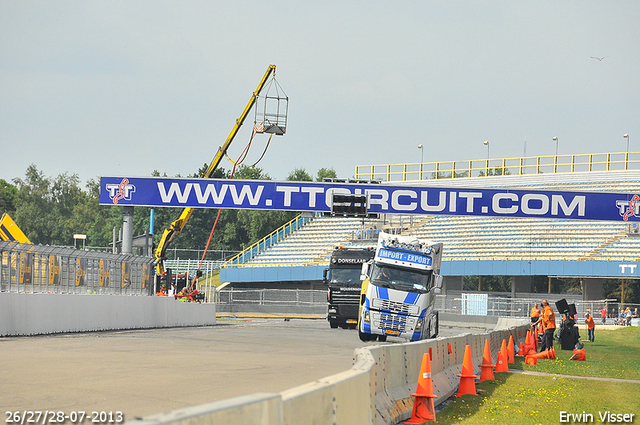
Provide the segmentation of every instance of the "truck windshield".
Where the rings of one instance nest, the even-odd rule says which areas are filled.
[[[342,269],[336,268],[330,270],[330,283],[334,284],[349,283],[361,283],[360,277],[361,273],[361,269],[348,268]]]
[[[373,268],[371,281],[374,285],[411,292],[427,292],[430,288],[430,278],[433,271],[427,270],[405,269],[376,263]]]

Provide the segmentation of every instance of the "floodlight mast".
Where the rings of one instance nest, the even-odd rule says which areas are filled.
[[[252,95],[244,110],[236,122],[231,132],[224,143],[219,149],[202,177],[205,178],[211,178],[235,137],[240,128],[243,124],[261,91],[264,87],[269,77],[275,73],[276,65],[270,65],[261,80],[256,90]],[[164,263],[166,251],[169,243],[174,236],[182,231],[194,208],[186,207],[182,212],[178,218],[171,223],[169,227],[165,229],[154,255],[156,263],[156,274],[160,276],[165,273]]]

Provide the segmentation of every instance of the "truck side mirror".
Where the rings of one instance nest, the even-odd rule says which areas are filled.
[[[370,262],[366,262],[368,263],[363,263],[361,271],[360,280],[363,281],[369,278],[369,272],[371,264]]]
[[[328,274],[329,269],[324,269],[323,272],[323,282],[324,284],[328,284],[327,276]]]
[[[439,275],[435,275],[434,278],[434,288],[436,293],[440,293],[441,291],[442,286],[443,282],[443,276]]]

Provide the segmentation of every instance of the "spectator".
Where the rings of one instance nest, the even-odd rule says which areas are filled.
[[[588,334],[588,338],[590,342],[594,342],[595,338],[595,322],[593,318],[589,312],[587,312],[586,315],[585,322],[587,326]]]
[[[606,322],[607,311],[605,307],[604,307],[600,310],[599,310],[602,321],[602,324],[603,326]]]
[[[531,319],[531,323],[536,323],[538,320],[541,313],[541,311],[539,308],[537,303],[536,302],[534,306],[531,310],[530,315]]]
[[[630,326],[631,325],[631,321],[632,315],[631,311],[629,307],[627,307],[624,313],[624,319],[622,323],[622,324],[626,326]]]
[[[543,341],[541,345],[541,351],[547,350],[553,347],[553,338],[556,327],[555,318],[555,314],[552,309],[549,305],[546,299],[541,302],[543,308],[543,312],[537,322],[532,324],[531,327],[534,328],[538,323],[542,322],[544,328]]]

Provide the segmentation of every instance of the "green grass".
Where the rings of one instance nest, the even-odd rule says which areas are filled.
[[[557,360],[539,360],[535,366],[525,365],[523,357],[516,357],[516,363],[509,368],[568,375],[603,377],[640,380],[640,327],[626,327],[615,330],[596,330],[595,343],[590,343],[581,329],[582,341],[588,340],[584,344],[587,357],[585,361],[571,361],[567,360],[572,356],[572,351],[561,350],[559,344],[554,344]]]
[[[467,424],[560,424],[561,412],[579,415],[584,413],[593,415],[593,423],[601,423],[599,413],[608,412],[625,414],[634,414],[633,423],[640,423],[640,383],[630,383],[588,380],[566,376],[541,376],[512,373],[496,373],[496,380],[476,384],[479,396],[468,395],[445,402],[446,407],[437,413],[438,424],[462,423]],[[596,330],[596,343],[585,343],[587,361],[568,361],[573,352],[556,350],[557,360],[539,360],[536,366],[524,365],[523,359],[516,357],[516,364],[509,365],[510,369],[516,369],[567,375],[603,377],[640,380],[640,328],[630,327],[617,330]]]
[[[635,413],[634,424],[640,422],[640,384],[604,382],[562,377],[537,376],[503,373],[496,373],[496,381],[487,381],[476,385],[479,395],[466,395],[451,401],[445,409],[437,413],[436,419],[439,424],[538,424],[559,424],[561,411],[576,414],[588,413],[592,415],[595,423],[599,423],[599,412],[626,413]]]

